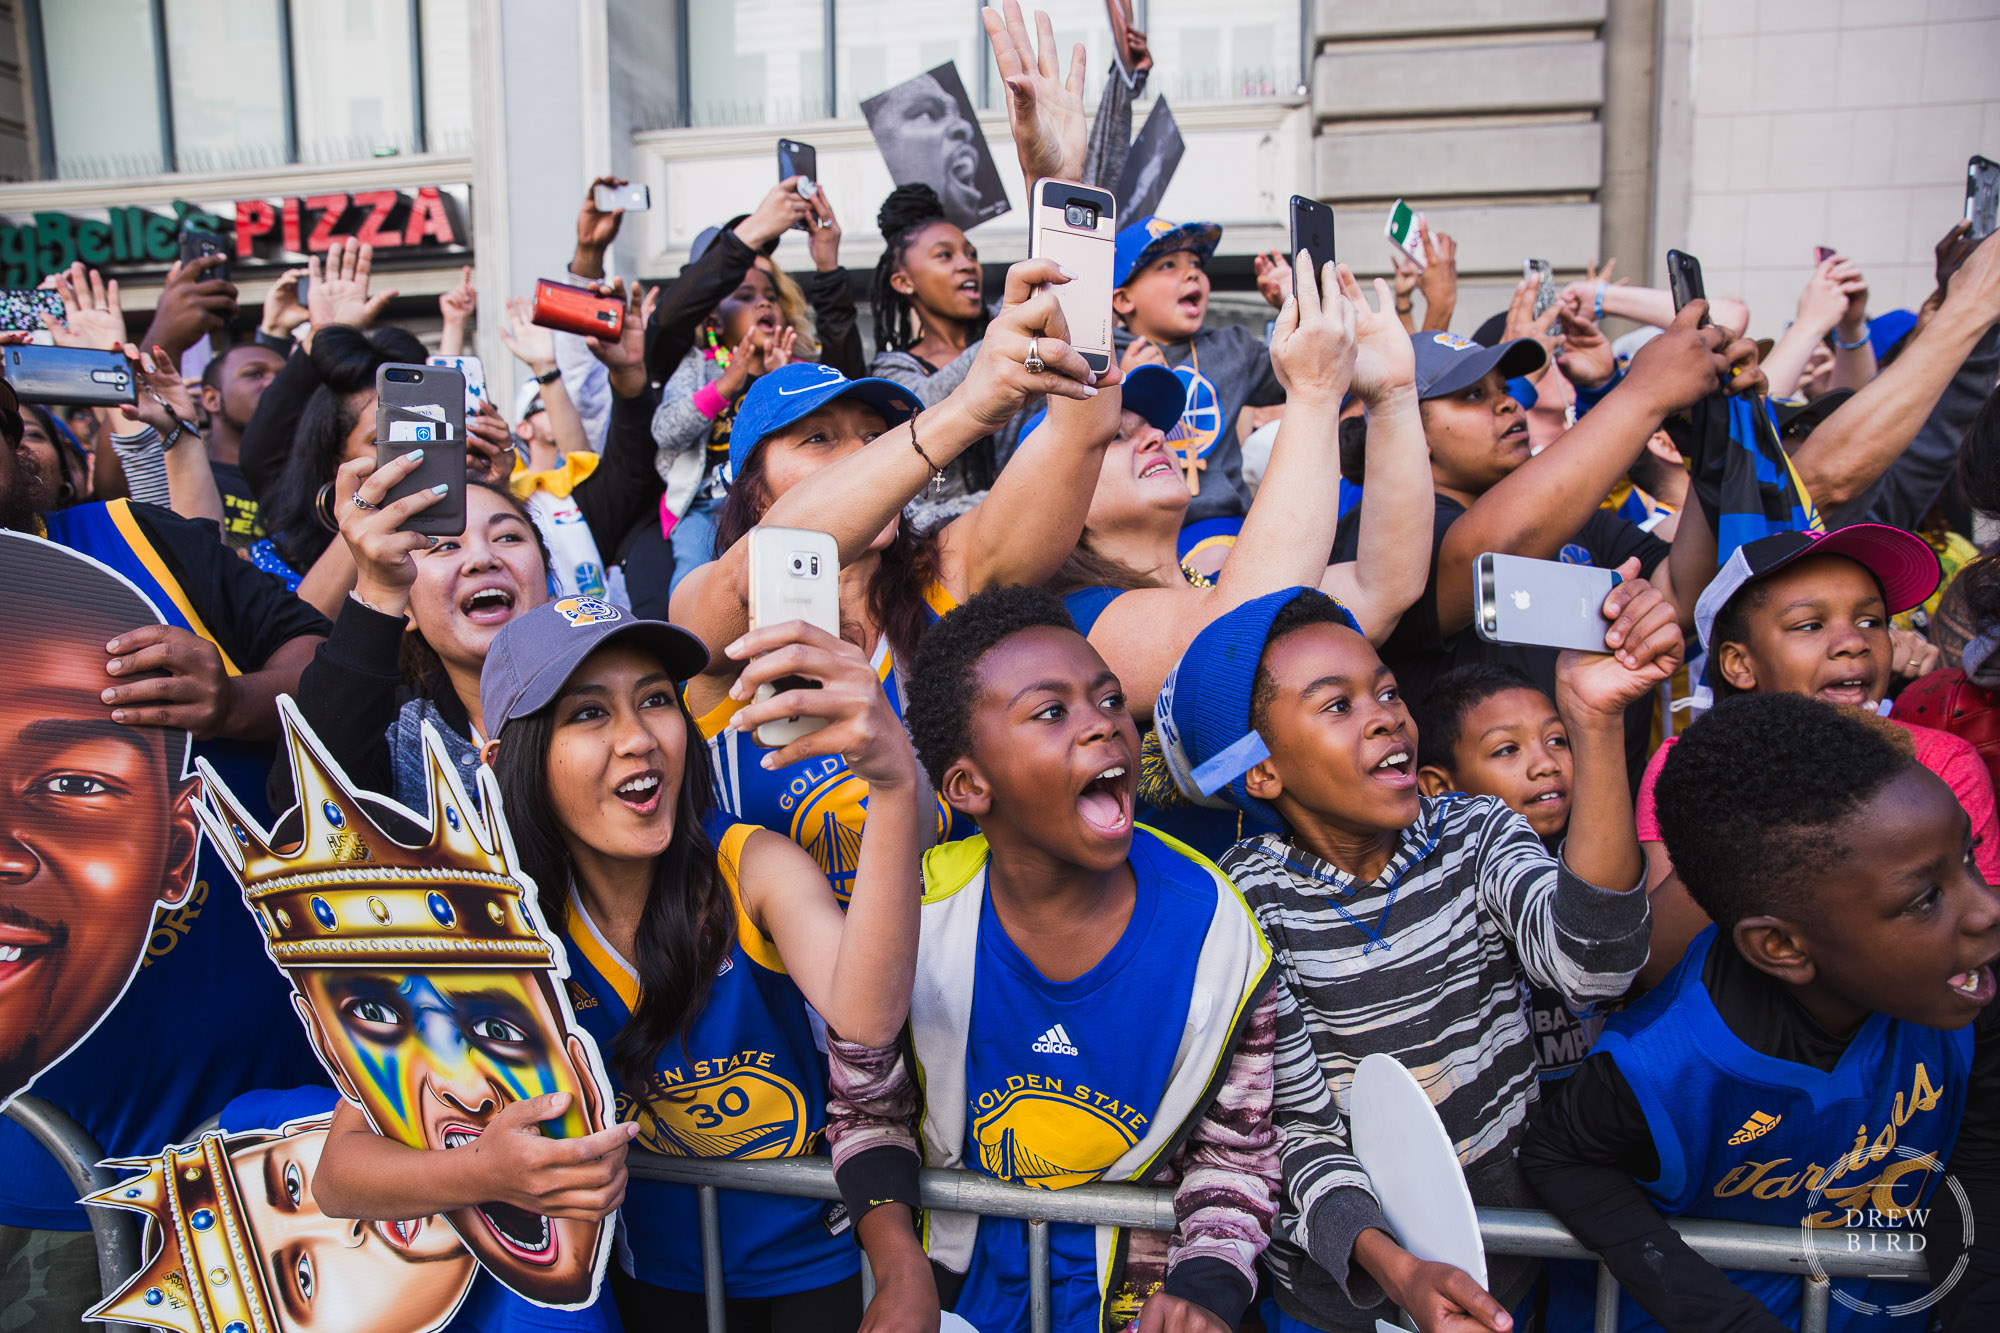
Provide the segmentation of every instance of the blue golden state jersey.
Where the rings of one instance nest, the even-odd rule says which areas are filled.
[[[727,699],[696,721],[706,740],[722,806],[738,819],[786,835],[813,856],[843,904],[850,898],[866,813],[868,783],[850,771],[839,754],[814,757],[774,771],[762,769],[761,760],[768,752],[750,736],[726,725],[743,704]],[[903,709],[900,680],[887,638],[881,637],[872,660],[883,690],[900,720]],[[975,831],[970,821],[936,797],[935,842],[941,843],[966,837]],[[933,582],[926,597],[933,622],[957,605],[947,590]]]
[[[1693,942],[1674,974],[1631,1009],[1611,1016],[1595,1050],[1611,1055],[1644,1110],[1662,1166],[1658,1180],[1638,1183],[1662,1214],[1738,1221],[1820,1234],[1827,1250],[1845,1249],[1843,1230],[1919,1230],[1958,1132],[1972,1057],[1972,1027],[1942,1032],[1874,1014],[1862,1025],[1831,1072],[1765,1055],[1742,1042],[1720,1017],[1701,978],[1705,961],[1720,937],[1713,925]],[[1927,1315],[1893,1317],[1885,1312],[1919,1292],[1907,1285],[1835,1278],[1829,1330],[1911,1333],[1924,1327]],[[1801,1286],[1799,1275],[1729,1271],[1731,1282],[1761,1299],[1781,1321],[1798,1327]],[[1620,1330],[1655,1330],[1659,1326],[1628,1296],[1621,1298]],[[1578,1292],[1581,1327],[1589,1324],[1587,1293]]]
[[[1145,1136],[1171,1076],[1187,1015],[1202,946],[1214,915],[1215,884],[1204,868],[1142,829],[1136,831],[1129,859],[1137,880],[1131,918],[1119,940],[1098,964],[1071,982],[1050,982],[1007,936],[988,894],[982,906],[967,1053],[968,1126],[964,1162],[986,1176],[1057,1190],[1095,1181]],[[982,1218],[970,1268],[955,1310],[983,1333],[1006,1333],[1029,1328],[1026,1223],[1014,1219]],[[1095,1332],[1100,1310],[1093,1227],[1060,1223],[1052,1228],[1053,1327],[1063,1333]]]
[[[711,824],[722,873],[736,904],[736,940],[718,970],[702,1010],[682,1040],[668,1042],[660,1051],[650,1083],[642,1092],[619,1086],[617,1118],[639,1123],[638,1146],[664,1155],[752,1160],[808,1155],[823,1150],[828,1072],[803,996],[771,944],[744,913],[738,890],[738,867],[743,847],[758,826],[722,820]],[[731,1297],[768,1297],[811,1290],[844,1280],[858,1271],[858,1255],[839,1205],[799,1198],[722,1190],[720,1195],[724,1274]],[[696,1191],[690,1186],[633,1179],[628,1186],[619,1233],[622,1263],[637,1279],[675,1291],[704,1290]],[[571,1001],[578,1019],[607,1054],[639,1001],[638,977],[573,898],[566,927],[571,967]]]
[[[243,1091],[321,1082],[325,1077],[291,1005],[291,986],[266,953],[264,938],[243,901],[230,868],[204,837],[191,891],[181,906],[159,912],[141,964],[116,1005],[82,1043],[36,1080],[31,1092],[70,1113],[93,1138],[106,1157],[139,1157],[190,1139],[191,1131]],[[216,642],[161,553],[153,546],[125,501],[75,506],[46,515],[48,539],[90,556],[124,576],[152,601],[166,622]],[[0,1225],[57,1230],[89,1230],[90,1221],[61,1167],[11,1120],[0,1119]],[[274,752],[269,745],[197,740],[193,753],[211,764],[258,820],[270,819],[262,795]],[[228,673],[241,673],[218,643]]]

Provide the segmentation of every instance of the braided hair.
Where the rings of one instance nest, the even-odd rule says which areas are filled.
[[[922,183],[897,186],[878,209],[877,224],[886,245],[871,280],[870,296],[874,314],[874,336],[880,350],[903,350],[917,342],[913,304],[910,297],[893,289],[892,276],[901,267],[917,234],[934,222],[949,221],[938,195],[931,186]],[[983,336],[986,317],[983,309],[968,334],[968,343]]]

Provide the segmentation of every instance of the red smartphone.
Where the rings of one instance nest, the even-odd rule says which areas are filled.
[[[542,279],[536,283],[532,322],[537,325],[584,336],[612,339],[621,336],[624,311],[623,303],[613,297],[601,296],[589,289]]]

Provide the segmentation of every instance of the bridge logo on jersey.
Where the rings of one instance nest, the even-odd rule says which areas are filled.
[[[1588,547],[1578,543],[1568,543],[1563,546],[1558,554],[1558,561],[1565,564],[1585,566],[1594,566],[1594,559]]]
[[[1185,413],[1166,438],[1183,456],[1206,457],[1222,434],[1225,423],[1215,387],[1192,363],[1171,367],[1174,374],[1181,380],[1187,395]]]
[[[809,1133],[804,1099],[793,1084],[765,1069],[747,1065],[707,1079],[678,1083],[654,1092],[640,1118],[642,1145],[666,1155],[709,1158],[764,1159],[801,1155],[805,1150]]]
[[[996,1177],[1043,1189],[1058,1189],[1095,1181],[1137,1141],[1139,1135],[1113,1112],[1122,1111],[1142,1125],[1145,1119],[1116,1102],[1078,1086],[1064,1093],[1059,1080],[1034,1078],[1039,1087],[1017,1087],[981,1095],[975,1108],[983,1112],[973,1124],[982,1169]],[[1108,1102],[1110,1111],[1095,1104],[1098,1100]],[[1009,1084],[1028,1082],[1016,1077]]]
[[[815,783],[809,771],[793,777],[787,790],[780,797],[780,806],[793,812],[788,836],[814,858],[842,903],[850,897],[858,860],[869,790],[867,782],[849,770],[838,756],[829,756],[823,774]],[[947,827],[950,812],[941,799],[937,799],[936,836],[941,840]]]

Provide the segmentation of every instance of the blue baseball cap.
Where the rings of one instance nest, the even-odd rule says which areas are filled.
[[[1123,395],[1122,408],[1135,412],[1160,431],[1170,431],[1179,421],[1186,407],[1187,387],[1173,371],[1159,364],[1147,363],[1125,373],[1120,386]],[[1044,404],[1023,426],[1019,438],[1024,439],[1042,424],[1048,410]]]
[[[801,419],[838,398],[853,397],[879,411],[890,428],[910,419],[921,407],[914,394],[890,380],[873,376],[852,381],[831,365],[795,361],[758,378],[737,407],[730,435],[730,475],[740,476],[748,456],[767,435]]]
[[[1283,824],[1274,807],[1248,794],[1243,777],[1270,753],[1250,721],[1253,684],[1275,618],[1292,601],[1314,590],[1297,586],[1270,593],[1242,604],[1214,620],[1197,635],[1163,683],[1154,710],[1164,761],[1178,788],[1192,802],[1214,808],[1237,808]],[[1346,627],[1361,632],[1351,613],[1335,599],[1331,599]]]
[[[1506,379],[1522,378],[1536,373],[1548,363],[1546,348],[1534,338],[1513,339],[1490,348],[1447,331],[1421,331],[1412,338],[1415,355],[1415,385],[1420,400],[1442,397],[1468,388],[1496,367]]]
[[[507,721],[539,711],[555,699],[566,682],[593,652],[614,638],[631,638],[655,655],[671,678],[682,682],[707,669],[710,654],[700,638],[686,630],[663,621],[641,619],[628,610],[598,598],[573,595],[541,604],[504,625],[491,643],[480,675],[480,700],[484,722],[490,735],[497,735]]]
[[[1202,222],[1178,224],[1156,216],[1147,216],[1118,231],[1115,242],[1114,287],[1123,287],[1133,274],[1158,257],[1175,251],[1186,250],[1196,253],[1205,265],[1212,257],[1222,235],[1220,224]]]

